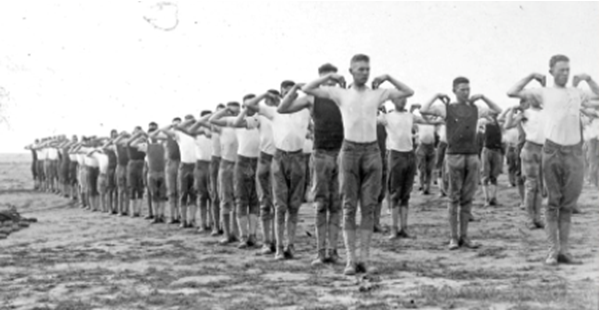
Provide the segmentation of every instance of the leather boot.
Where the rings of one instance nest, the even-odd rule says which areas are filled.
[[[465,211],[461,211],[459,217],[459,226],[460,230],[459,235],[460,236],[458,244],[467,248],[474,249],[479,248],[481,245],[472,241],[468,238],[468,227],[470,219],[470,213]]]
[[[400,228],[401,228],[398,234],[400,238],[413,238],[413,236],[409,234],[407,229],[408,227],[408,215],[409,209],[408,205],[404,205],[406,206],[400,206]]]
[[[240,243],[238,246],[239,249],[244,249],[248,248],[248,237],[249,239],[248,228],[249,220],[248,216],[239,216],[237,219],[240,235]]]
[[[568,264],[573,265],[579,265],[583,262],[574,259],[569,252],[569,238],[571,223],[571,213],[565,212],[560,212],[559,223],[559,232],[560,250],[557,259],[558,263]]]
[[[558,232],[558,228],[557,211],[552,212],[548,210],[546,213],[546,221],[545,228],[547,239],[549,245],[549,249],[545,264],[550,265],[557,265],[558,263],[557,259],[559,252],[559,246],[558,241],[559,237]]]
[[[355,246],[356,238],[356,230],[351,230],[345,229],[343,232],[344,243],[346,248],[346,266],[344,270],[344,275],[356,275],[356,244]]]
[[[391,212],[392,220],[391,232],[390,235],[388,239],[391,240],[398,239],[399,237],[399,231],[398,227],[399,225],[399,221],[400,207],[396,205],[392,208]]]
[[[360,232],[360,257],[358,265],[358,270],[361,270],[366,273],[371,274],[375,274],[378,270],[373,266],[371,265],[370,258],[370,245],[372,234],[372,230],[366,230],[362,229]]]
[[[450,237],[449,250],[455,250],[459,248],[458,237],[458,219],[457,215],[452,215],[451,211],[450,213],[449,211],[449,217]]]

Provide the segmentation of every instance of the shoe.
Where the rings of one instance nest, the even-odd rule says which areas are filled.
[[[544,229],[545,227],[544,223],[541,221],[536,221],[535,223],[534,221],[534,226],[535,224],[536,228],[540,229]]]
[[[545,263],[545,265],[553,266],[557,266],[558,265],[558,261],[556,257],[549,255],[546,259],[544,263]]]
[[[406,232],[408,231],[401,229],[398,233],[398,237],[401,238],[405,238],[410,239],[414,237],[412,236],[411,235]]]
[[[293,245],[289,245],[284,249],[284,253],[285,259],[293,259],[294,257],[294,247]]]
[[[534,222],[530,222],[526,224],[526,227],[530,230],[534,230],[538,229],[537,224]]]
[[[220,240],[219,243],[221,245],[228,245],[228,244],[236,242],[238,240],[233,236],[228,236],[230,237],[226,237]]]
[[[286,257],[282,247],[278,247],[275,254],[275,260],[280,261],[282,261],[286,259]]]
[[[388,238],[388,240],[390,240],[391,241],[400,239],[400,236],[398,231],[397,230],[393,230],[395,231],[392,231]]]
[[[160,218],[157,217],[155,218],[149,223],[153,224],[157,224],[161,223],[161,222]]]
[[[456,250],[460,247],[459,243],[455,239],[451,239],[449,245],[449,250]]]
[[[328,254],[325,260],[325,262],[329,263],[334,264],[338,263],[341,259],[336,249],[328,249]]]
[[[248,238],[241,238],[241,241],[237,247],[239,249],[248,249],[250,247],[248,242]]]
[[[120,217],[128,216],[128,214],[124,212],[123,212],[119,214],[119,218]]]
[[[149,215],[143,218],[147,220],[154,219],[154,216],[153,215]]]
[[[223,234],[223,232],[219,230],[213,230],[210,235],[213,237],[219,236]]]
[[[380,225],[376,224],[378,225],[374,225],[373,230],[374,233],[379,233],[383,232],[383,231]]]
[[[492,206],[496,207],[497,205],[497,203],[496,198],[492,198],[489,202],[490,206]]]
[[[185,221],[184,221],[180,223],[179,228],[188,228],[187,222]]]
[[[343,272],[344,275],[351,276],[355,275],[357,272],[356,265],[352,263],[348,263],[345,268]]]
[[[364,264],[362,263],[360,263],[356,265],[356,272],[357,274],[364,273],[368,272],[368,270]]]
[[[247,243],[250,248],[258,246],[257,245],[256,239],[257,240],[255,235],[250,235],[247,241]]]
[[[197,231],[197,232],[202,234],[204,233],[208,233],[210,232],[210,228],[206,226],[200,226]]]
[[[583,264],[582,261],[575,260],[571,255],[562,253],[559,253],[557,258],[557,262],[569,265],[581,265]]]
[[[315,258],[311,263],[312,266],[318,266],[323,265],[326,261],[325,255],[326,251],[326,250],[322,249],[318,251]]]
[[[463,246],[470,249],[476,249],[482,246],[478,243],[474,242],[470,240],[466,237],[462,238],[461,238],[458,244],[459,246]]]
[[[258,254],[263,255],[269,255],[275,253],[271,248],[272,247],[268,244],[263,244],[263,245],[258,253]]]

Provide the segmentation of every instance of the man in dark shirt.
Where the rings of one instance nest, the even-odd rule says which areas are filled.
[[[317,255],[311,265],[319,265],[328,261],[333,263],[339,260],[337,252],[337,242],[340,225],[340,219],[341,204],[339,192],[339,175],[338,156],[343,140],[343,124],[339,108],[332,100],[311,96],[296,97],[297,88],[293,88],[291,96],[286,96],[277,110],[281,113],[293,113],[305,109],[310,110],[314,125],[314,149],[312,154],[313,168],[313,194],[316,219]],[[321,66],[318,70],[320,76],[337,72],[337,68],[329,63]],[[335,82],[331,80],[323,87],[335,87]]]
[[[498,121],[496,115],[492,114],[490,118],[484,120],[484,126],[485,128],[483,136],[483,148],[481,157],[483,172],[482,181],[485,200],[487,206],[496,206],[497,178],[501,174],[503,162],[502,137],[502,128]]]
[[[477,154],[478,150],[476,142],[477,136],[476,132],[478,119],[488,115],[488,109],[479,109],[474,103],[479,100],[483,100],[490,109],[496,113],[501,113],[501,108],[483,95],[476,95],[470,96],[470,89],[469,80],[463,77],[459,77],[453,80],[453,91],[456,96],[457,103],[449,103],[449,96],[442,94],[438,94],[421,107],[421,113],[433,115],[442,118],[446,121],[446,132],[448,144],[446,156],[449,180],[449,212],[450,238],[449,250],[458,249],[461,245],[470,248],[476,248],[480,245],[469,240],[467,236],[468,223],[471,217],[470,211],[479,178],[479,168],[480,162]],[[431,106],[438,99],[442,100],[445,105]],[[458,209],[459,211],[459,237],[458,234]]]

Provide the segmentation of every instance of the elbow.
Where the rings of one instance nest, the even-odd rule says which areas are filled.
[[[277,112],[280,114],[285,114],[289,113],[288,108],[287,110],[284,106],[284,103],[283,103],[277,108]]]
[[[510,98],[515,98],[519,97],[517,92],[515,92],[511,90],[507,92],[507,96]]]

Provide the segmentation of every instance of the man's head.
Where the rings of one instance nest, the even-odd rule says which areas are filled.
[[[158,124],[154,122],[150,122],[148,126],[148,133],[150,133],[156,131],[158,128]]]
[[[137,133],[142,131],[142,127],[140,126],[135,126],[134,131],[133,129],[133,134],[137,134]]]
[[[283,97],[284,96],[291,90],[291,89],[295,84],[296,83],[290,80],[285,80],[281,83],[280,87],[280,91]]]
[[[225,105],[221,103],[219,103],[216,107],[216,111],[221,111],[219,110],[225,109]]]
[[[276,90],[272,89],[271,89],[267,91],[270,95],[273,95],[270,97],[266,97],[265,100],[266,105],[275,107],[279,105],[281,96],[280,92]]]
[[[116,129],[112,129],[110,133],[110,138],[114,138],[113,139],[117,137],[118,135],[118,131]]]
[[[175,117],[174,119],[173,117],[172,124],[173,125],[175,126],[180,124],[181,122],[181,118],[177,117]]]
[[[392,99],[392,104],[393,102],[396,111],[404,111],[405,109],[406,104],[407,100],[406,98],[400,98],[396,99]]]
[[[256,97],[255,94],[248,94],[243,97],[243,108],[247,107],[246,106],[247,101],[248,101]],[[247,113],[248,116],[253,116],[255,113],[256,112],[252,110],[248,110]]]
[[[559,86],[563,87],[567,84],[569,77],[570,69],[569,62],[569,58],[564,55],[555,55],[551,57],[549,64],[550,68],[549,72],[554,78],[554,83]]]
[[[185,116],[184,119],[186,121],[194,120],[195,119],[193,115],[191,114],[189,114]]]
[[[466,103],[468,100],[470,96],[470,88],[469,81],[467,78],[463,77],[458,77],[453,80],[453,93],[455,94],[456,98],[459,103]]]
[[[72,135],[72,140],[71,138],[72,142],[76,142],[74,143],[78,142],[78,137],[76,135]]]
[[[209,110],[204,110],[200,113],[200,117],[204,117],[203,116],[213,113]]]
[[[329,63],[326,63],[318,68],[318,72],[321,77],[328,74],[333,73],[337,73],[338,69],[333,65]],[[324,83],[324,85],[331,86],[335,85],[336,83],[335,81],[329,80]]]
[[[410,108],[410,112],[413,112],[420,109],[421,107],[421,105],[417,103],[413,104],[412,104]]]
[[[231,115],[236,116],[239,114],[240,110],[240,104],[237,102],[228,102],[226,106],[226,108],[230,111]]]
[[[369,78],[370,69],[369,60],[369,56],[362,54],[358,54],[353,56],[350,62],[350,70],[349,68],[350,73],[353,77],[353,84],[359,87],[364,86],[367,82]]]

